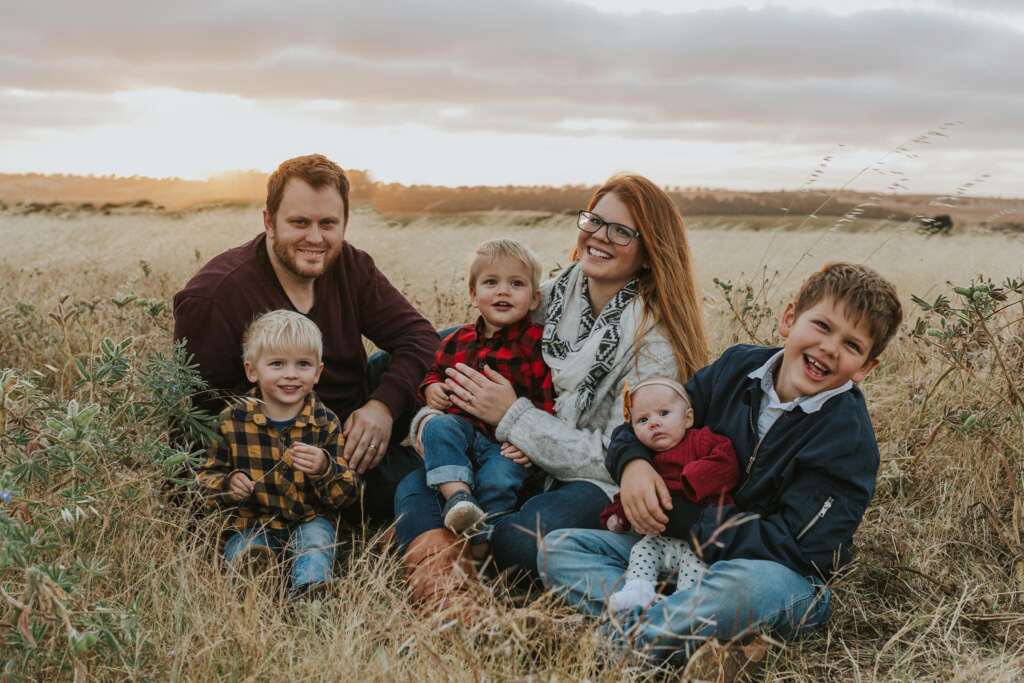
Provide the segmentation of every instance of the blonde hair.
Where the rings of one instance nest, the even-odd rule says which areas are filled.
[[[692,407],[692,402],[684,386],[675,380],[670,378],[663,378],[659,377],[644,380],[632,387],[626,385],[623,391],[623,410],[624,418],[627,422],[631,422],[632,403],[640,389],[651,386],[664,386],[669,388],[677,394],[688,406]]]
[[[669,196],[648,178],[634,174],[621,174],[610,177],[595,193],[586,208],[591,211],[604,195],[612,193],[627,206],[636,228],[640,234],[640,246],[646,256],[649,266],[638,273],[640,294],[644,307],[644,317],[637,335],[637,342],[657,323],[663,326],[673,351],[680,378],[683,382],[708,363],[709,355],[702,311],[701,297],[696,281],[691,253],[682,216]],[[579,255],[575,247],[569,257],[578,261]]]
[[[319,363],[322,359],[323,351],[322,335],[316,324],[306,316],[292,310],[280,309],[262,314],[251,323],[244,333],[242,342],[243,352],[243,360],[252,363],[256,362],[264,352],[272,350],[281,351],[293,350],[313,352]]]
[[[477,246],[474,252],[469,272],[469,290],[471,294],[475,292],[476,281],[485,264],[496,260],[505,258],[518,260],[529,269],[532,291],[536,291],[539,286],[542,270],[542,266],[538,258],[530,248],[517,240],[506,238],[499,238],[486,241]]]

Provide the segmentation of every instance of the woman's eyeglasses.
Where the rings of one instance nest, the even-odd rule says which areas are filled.
[[[640,234],[637,230],[621,224],[608,222],[596,214],[585,210],[580,210],[578,214],[578,228],[587,233],[594,234],[606,225],[608,241],[620,246],[627,246],[635,239],[640,239]]]

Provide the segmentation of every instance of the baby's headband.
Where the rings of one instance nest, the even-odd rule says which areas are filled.
[[[624,417],[627,422],[632,420],[630,416],[631,412],[632,398],[639,389],[649,386],[664,386],[670,388],[676,393],[685,401],[690,405],[690,399],[683,386],[678,382],[674,380],[666,378],[654,378],[642,381],[633,387],[626,386],[624,390],[623,403],[623,407]]]

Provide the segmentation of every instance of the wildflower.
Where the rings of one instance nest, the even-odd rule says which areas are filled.
[[[13,495],[11,491],[7,490],[0,490],[0,502],[6,504],[11,502]]]

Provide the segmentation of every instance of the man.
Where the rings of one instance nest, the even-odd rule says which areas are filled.
[[[344,454],[352,468],[366,477],[366,509],[374,516],[392,516],[392,495],[397,482],[419,462],[397,442],[403,437],[416,402],[416,392],[440,341],[433,328],[376,268],[370,256],[344,241],[349,213],[349,181],[342,169],[323,155],[311,155],[285,160],[269,178],[263,234],[210,260],[174,297],[174,340],[184,339],[203,377],[214,391],[196,403],[216,414],[229,396],[243,395],[248,388],[241,355],[243,330],[257,317],[268,310],[291,309],[310,317],[323,333],[325,367],[316,390],[321,399],[342,421],[346,441]],[[362,340],[364,336],[390,354],[390,364],[380,377],[367,377],[367,359]]]

